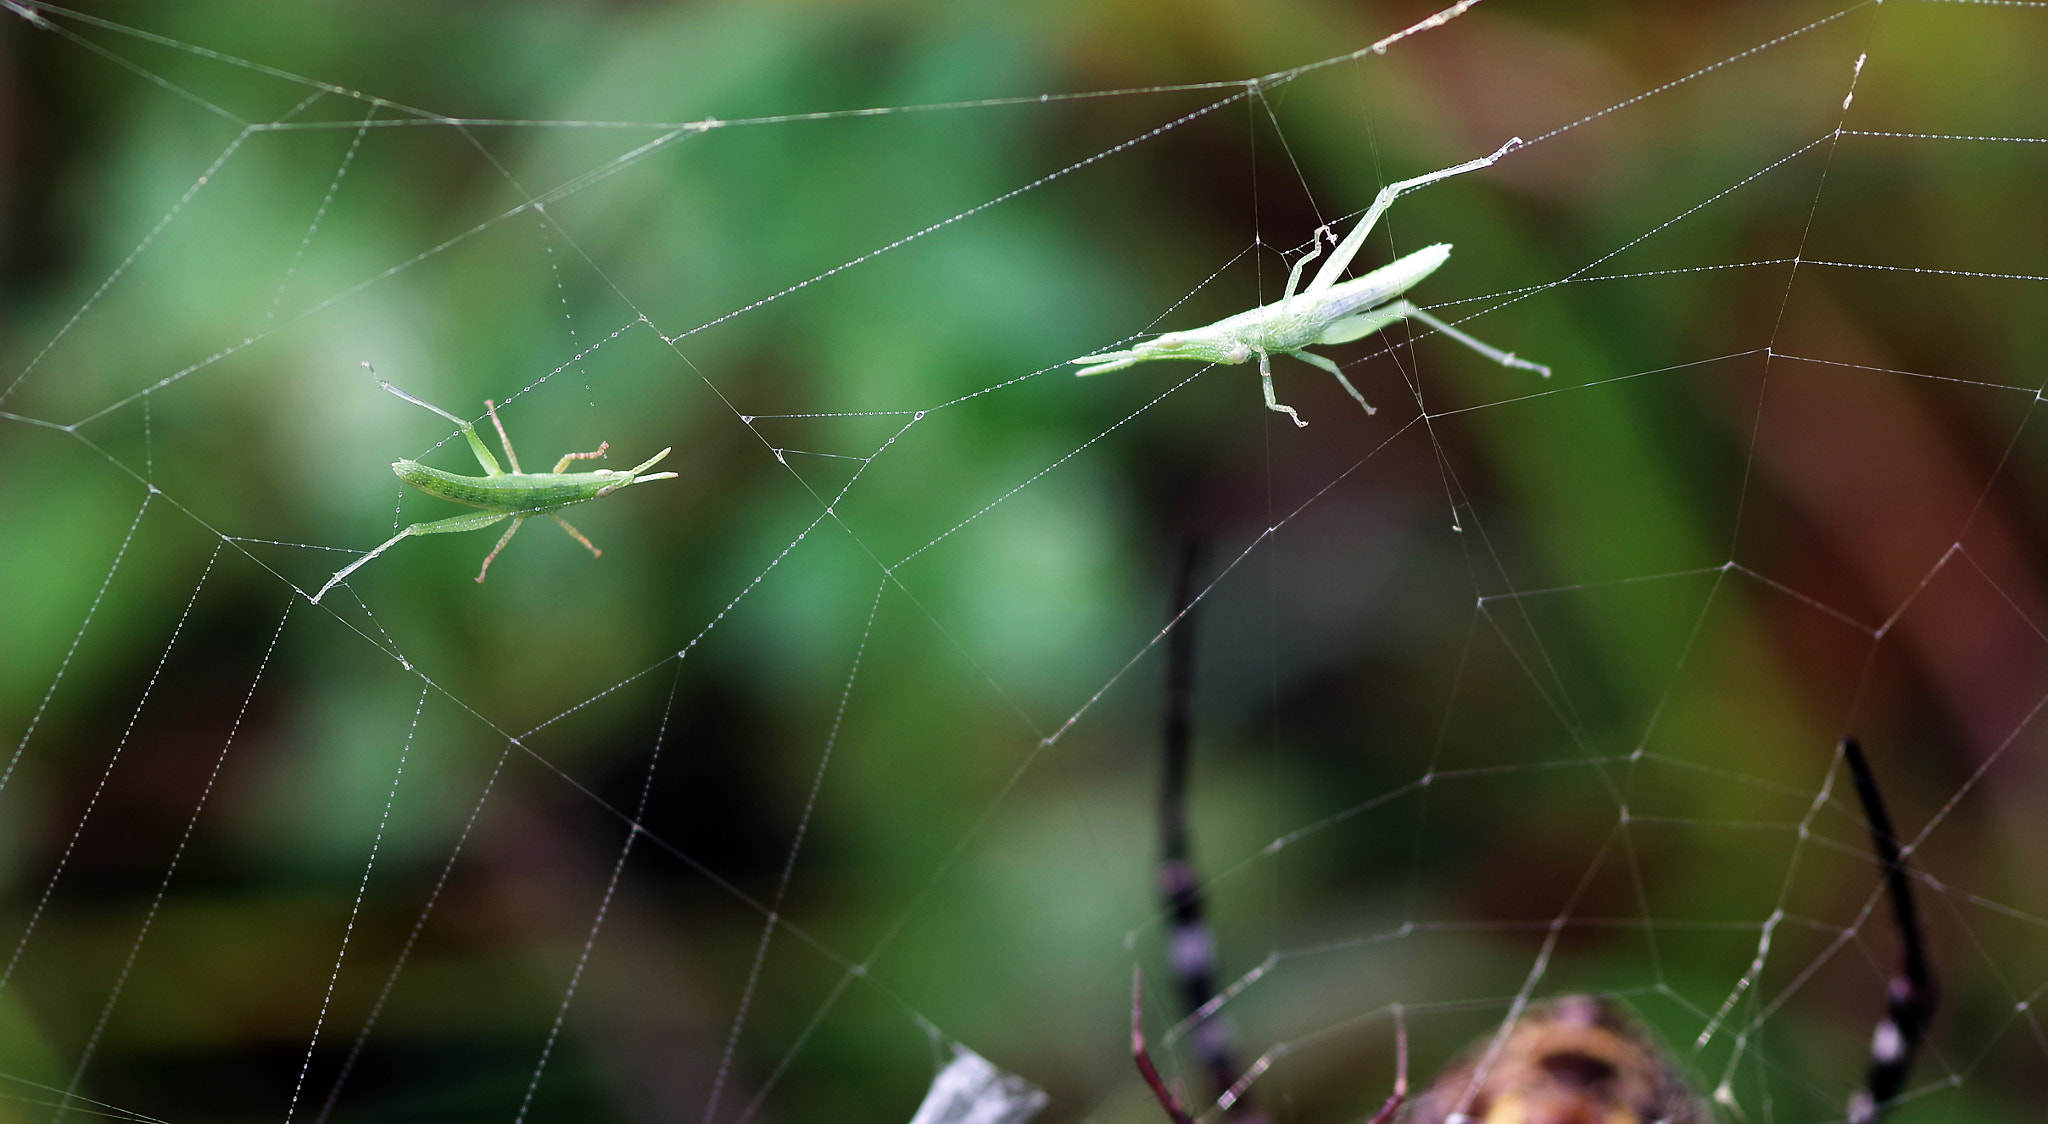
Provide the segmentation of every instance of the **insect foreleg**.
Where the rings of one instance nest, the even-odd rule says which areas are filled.
[[[1296,358],[1321,368],[1334,376],[1349,394],[1358,401],[1368,415],[1376,414],[1376,410],[1347,378],[1335,362],[1325,357],[1303,350],[1288,353]]]
[[[1260,375],[1265,403],[1270,410],[1287,414],[1297,427],[1304,427],[1307,423],[1301,419],[1295,409],[1278,402],[1271,376],[1269,358],[1266,352],[1260,350],[1258,357]]]
[[[603,458],[608,450],[608,442],[601,441],[600,447],[596,451],[577,453],[564,454],[551,471],[557,474],[563,473],[572,461],[582,459],[594,459]]]
[[[1296,293],[1302,271],[1308,263],[1320,256],[1324,239],[1328,236],[1334,243],[1334,235],[1326,224],[1318,227],[1313,237],[1310,250],[1293,263],[1281,302],[1289,301]]]
[[[1365,238],[1381,216],[1396,198],[1406,192],[1433,182],[1489,166],[1508,152],[1522,144],[1521,138],[1515,136],[1489,156],[1389,185],[1379,192],[1372,204],[1310,283],[1306,292],[1313,294],[1326,289],[1338,281],[1362,246]]]

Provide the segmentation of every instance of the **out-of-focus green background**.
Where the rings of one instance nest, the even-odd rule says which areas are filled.
[[[0,24],[0,754],[0,1120],[47,1119],[62,1089],[165,1120],[908,1120],[942,1040],[959,1040],[1050,1090],[1049,1120],[1159,1120],[1125,1055],[1131,963],[1164,977],[1150,878],[1162,625],[1182,544],[1202,545],[1196,825],[1229,978],[1274,959],[1227,1011],[1242,1053],[1280,1052],[1255,1094],[1279,1120],[1358,1119],[1393,1081],[1389,1002],[1405,1005],[1421,1080],[1527,995],[1592,991],[1627,999],[1705,1089],[1726,1079],[1743,1119],[1833,1121],[1860,1074],[1893,952],[1859,818],[1832,767],[1839,734],[1863,734],[1915,855],[1947,1000],[1904,1121],[2020,1120],[2048,1094],[2048,1037],[2030,1006],[2048,980],[2048,760],[2032,715],[2048,693],[2048,451],[2036,413],[2048,338],[2048,14],[1967,4],[1489,3],[1429,34],[1253,92],[1229,83],[1358,50],[1432,7],[1318,2],[847,3],[103,5],[32,24]],[[1063,362],[1143,331],[1198,325],[1278,295],[1290,250],[1392,181],[1489,152],[1512,134],[1538,141],[1492,168],[1404,198],[1365,256],[1456,243],[1421,303],[1538,290],[1464,326],[1558,372],[1545,384],[1437,340],[1330,348],[1381,411],[1369,419],[1312,367],[1278,359],[1275,377],[1309,429],[1263,411],[1248,371],[1159,364],[1076,382]],[[537,522],[474,584],[488,534],[406,541],[316,608],[302,597],[351,555],[448,506],[400,492],[385,465],[447,439],[447,425],[378,391],[361,366],[466,416],[495,398],[528,466],[607,439],[626,464],[668,445],[679,477],[571,512],[602,560]],[[1829,137],[1834,129],[2023,140]],[[765,909],[785,919],[754,970]],[[1177,1016],[1154,985],[1155,1034]],[[459,440],[428,459],[463,471]]]

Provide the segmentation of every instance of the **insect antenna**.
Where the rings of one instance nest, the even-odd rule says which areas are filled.
[[[1939,1002],[1939,989],[1927,956],[1925,937],[1915,905],[1911,876],[1870,766],[1857,740],[1851,736],[1842,741],[1842,751],[1868,822],[1901,943],[1901,968],[1887,986],[1887,1012],[1878,1024],[1872,1040],[1872,1059],[1865,1085],[1850,1098],[1847,1116],[1848,1124],[1875,1124],[1903,1089]]]
[[[1192,862],[1188,810],[1189,775],[1192,761],[1195,639],[1194,597],[1199,551],[1191,541],[1184,549],[1173,592],[1168,649],[1159,819],[1161,856],[1158,886],[1169,918],[1168,959],[1181,991],[1184,1008],[1194,1021],[1189,1036],[1198,1063],[1225,1104],[1230,1119],[1248,1124],[1264,1124],[1266,1118],[1250,1103],[1231,1052],[1226,1027],[1209,1006],[1217,995],[1215,941],[1207,923],[1201,880]]]

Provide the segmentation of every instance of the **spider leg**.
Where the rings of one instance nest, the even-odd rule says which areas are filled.
[[[1194,675],[1194,598],[1198,552],[1191,542],[1183,552],[1170,609],[1172,625],[1168,641],[1159,823],[1161,856],[1158,887],[1168,919],[1168,958],[1190,1017],[1189,1037],[1197,1060],[1220,1095],[1215,1103],[1237,1124],[1266,1124],[1245,1094],[1270,1064],[1271,1056],[1261,1057],[1241,1073],[1233,1061],[1225,1025],[1217,1015],[1215,940],[1206,922],[1202,883],[1191,857],[1188,792],[1193,747],[1192,726]]]
[[[571,462],[575,460],[604,458],[608,451],[608,442],[601,441],[599,448],[591,452],[573,453],[564,454],[551,471],[558,474],[564,472]]]
[[[549,515],[573,538],[591,551],[594,557],[601,557],[602,551],[598,548],[586,537],[556,513],[550,512]]]
[[[1297,427],[1303,427],[1308,424],[1300,418],[1296,410],[1277,401],[1276,395],[1270,371],[1269,355],[1265,352],[1260,350],[1258,357],[1264,400],[1268,409],[1288,415]]]
[[[483,584],[489,566],[506,546],[528,516],[515,516],[513,521],[484,560],[475,581]]]
[[[1926,955],[1925,938],[1917,916],[1908,868],[1870,767],[1856,739],[1844,738],[1842,749],[1868,822],[1902,944],[1902,965],[1887,987],[1887,1011],[1873,1035],[1872,1061],[1864,1087],[1851,1096],[1847,1114],[1848,1124],[1875,1124],[1904,1087],[1939,1002],[1939,988]]]
[[[1387,1124],[1406,1100],[1408,1085],[1408,1046],[1403,1008],[1398,1004],[1393,1007],[1395,1022],[1397,1058],[1397,1072],[1394,1090],[1378,1112],[1369,1120],[1367,1124]]]
[[[1369,404],[1363,396],[1347,378],[1335,362],[1325,357],[1303,350],[1289,353],[1294,357],[1329,372],[1364,409],[1368,415],[1376,414],[1376,408]]]
[[[1238,1076],[1231,1060],[1222,1022],[1200,1014],[1215,996],[1215,940],[1206,922],[1201,880],[1192,863],[1187,792],[1192,753],[1194,635],[1193,598],[1197,551],[1191,542],[1183,553],[1170,610],[1177,621],[1169,639],[1159,821],[1161,857],[1157,883],[1169,920],[1167,941],[1170,965],[1181,987],[1184,1006],[1197,1018],[1192,1035],[1196,1055],[1217,1089],[1229,1090]]]
[[[1177,1124],[1195,1124],[1177,1097],[1167,1088],[1151,1058],[1145,1042],[1142,1024],[1142,969],[1135,969],[1134,976],[1132,1026],[1132,1052],[1134,1061],[1144,1079],[1170,1118]]]

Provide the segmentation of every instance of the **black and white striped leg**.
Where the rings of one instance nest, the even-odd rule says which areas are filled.
[[[1901,968],[1888,984],[1886,1013],[1877,1026],[1872,1040],[1872,1060],[1864,1087],[1851,1096],[1847,1115],[1848,1124],[1877,1124],[1904,1087],[1939,1002],[1939,990],[1930,965],[1912,893],[1911,878],[1897,838],[1868,763],[1856,739],[1845,737],[1841,748],[1868,821],[1901,942]]]
[[[1168,957],[1187,1011],[1197,1019],[1190,1035],[1192,1050],[1219,1095],[1233,1091],[1239,1075],[1222,1021],[1203,1009],[1216,997],[1215,942],[1205,919],[1201,880],[1191,861],[1188,791],[1191,762],[1195,632],[1192,610],[1197,553],[1191,545],[1183,555],[1171,609],[1178,622],[1169,635],[1160,812],[1161,850],[1159,889],[1169,917]],[[1230,1119],[1248,1124],[1265,1120],[1239,1091],[1228,1107]]]

